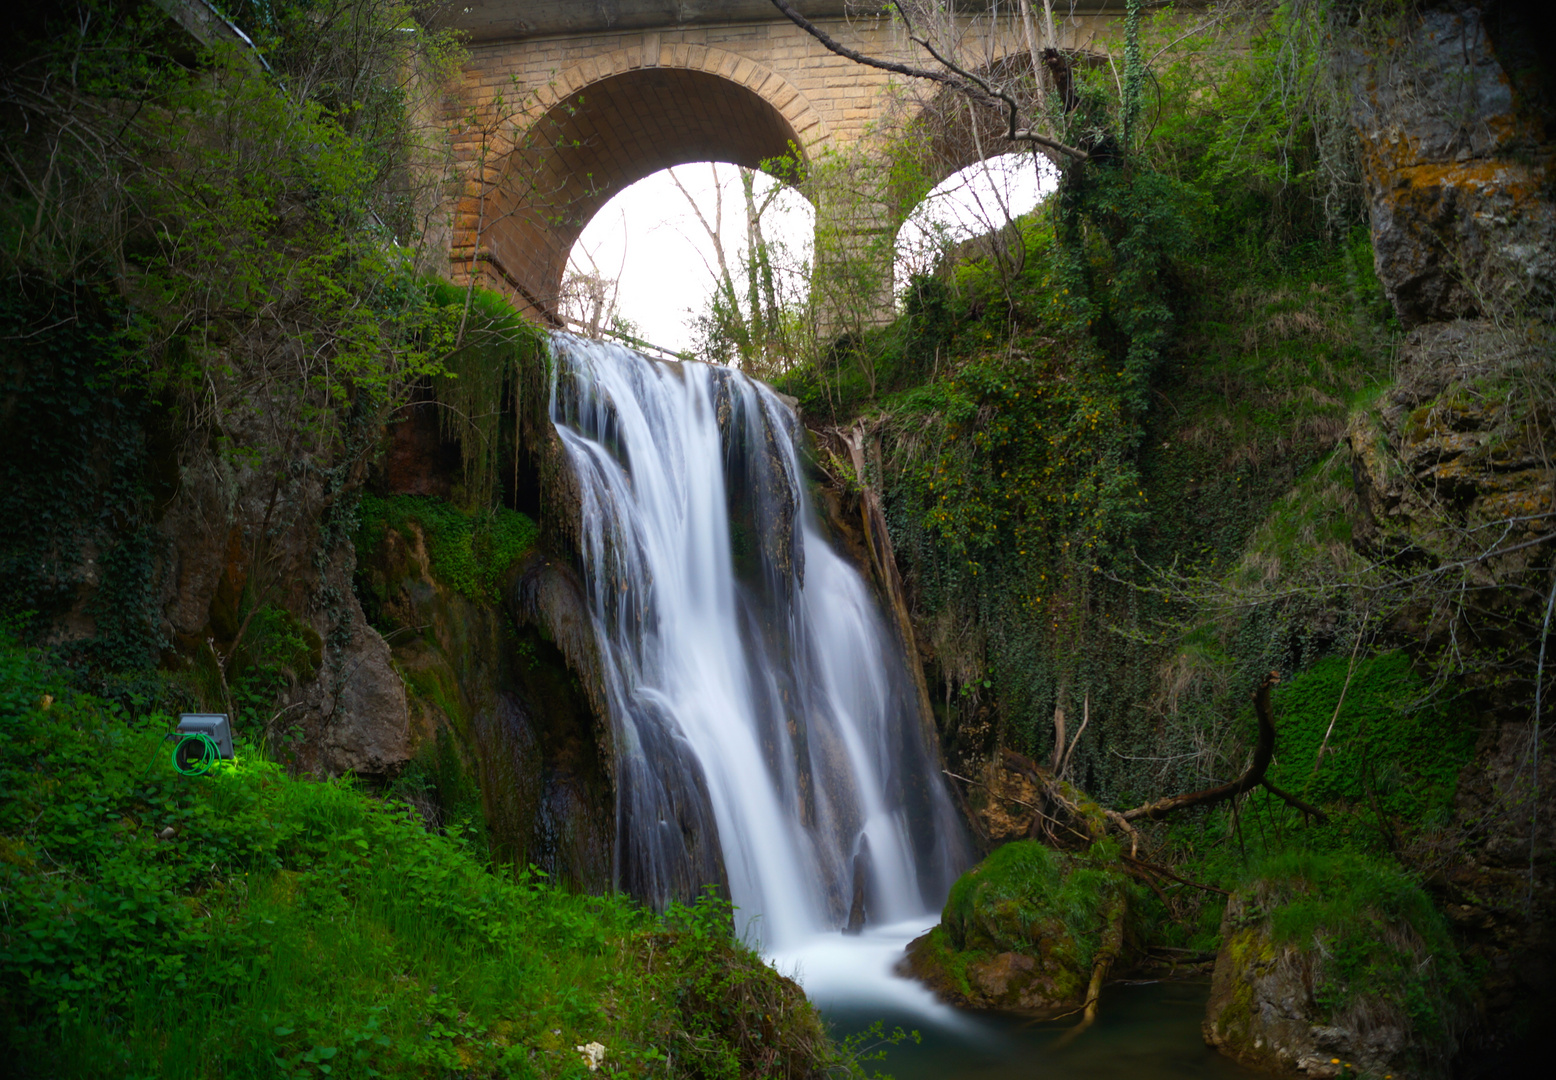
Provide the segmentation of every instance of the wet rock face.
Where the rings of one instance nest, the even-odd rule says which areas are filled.
[[[519,633],[510,657],[511,671],[503,709],[493,718],[478,725],[483,790],[493,831],[515,863],[531,862],[572,887],[601,893],[615,887],[616,788],[615,757],[598,658],[583,587],[567,566],[536,551],[516,568],[507,596],[508,612]]]
[[[402,760],[433,779],[435,792],[421,808],[430,825],[442,825],[444,813],[477,811],[484,818],[493,857],[516,866],[534,865],[566,887],[601,893],[613,887],[614,797],[608,728],[598,720],[599,674],[582,588],[565,565],[533,551],[510,569],[506,613],[489,603],[479,603],[437,580],[424,529],[414,521],[385,531],[360,572],[365,593],[373,597],[372,616],[389,637],[390,676],[405,675],[407,719]],[[362,743],[378,729],[362,709],[341,734]],[[326,753],[337,750],[327,727],[323,739]]]
[[[1556,208],[1550,197],[1556,178],[1556,158],[1498,60],[1481,6],[1453,5],[1426,12],[1401,29],[1404,39],[1374,56],[1355,58],[1354,122],[1361,139],[1377,273],[1405,326],[1530,306],[1546,309],[1556,295]]]

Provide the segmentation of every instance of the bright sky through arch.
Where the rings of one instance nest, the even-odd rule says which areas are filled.
[[[1031,211],[1056,185],[1057,175],[1047,159],[1028,153],[1012,153],[992,157],[966,167],[943,180],[912,210],[899,230],[896,243],[895,283],[899,294],[914,273],[931,272],[945,248],[1003,227],[1007,222]]]
[[[569,269],[615,279],[618,314],[636,326],[639,337],[673,352],[692,346],[692,319],[706,310],[716,281],[717,259],[707,231],[672,178],[696,201],[706,222],[713,225],[720,188],[722,192],[722,239],[737,289],[742,285],[739,268],[746,246],[745,207],[736,165],[704,162],[679,166],[650,175],[615,194],[589,222],[570,253]],[[896,283],[900,291],[912,272],[931,269],[942,247],[994,230],[1011,217],[1029,212],[1054,185],[1053,171],[1043,160],[1041,173],[1030,154],[1008,154],[974,164],[941,182],[911,213],[897,236]],[[785,248],[784,259],[794,265],[808,266],[813,255],[814,209],[795,189],[779,191],[761,220],[767,241]],[[759,203],[779,182],[759,172],[754,186]]]
[[[716,281],[717,263],[712,241],[670,173],[696,201],[709,225],[714,224],[718,190],[722,189],[722,236],[729,265],[739,284],[739,262],[745,252],[745,209],[738,168],[734,164],[705,162],[684,165],[654,173],[619,192],[589,222],[570,253],[569,269],[619,279],[617,302],[620,315],[637,326],[637,334],[651,344],[675,351],[692,345],[691,321],[706,309]],[[810,264],[815,214],[809,202],[792,188],[779,193],[763,217],[763,232],[769,244],[781,243],[804,265]],[[759,202],[780,182],[759,172],[753,189]]]

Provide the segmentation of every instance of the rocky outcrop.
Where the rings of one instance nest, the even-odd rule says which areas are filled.
[[[1556,300],[1556,208],[1551,195],[1556,179],[1556,152],[1547,144],[1533,105],[1500,64],[1489,30],[1485,5],[1441,4],[1421,15],[1406,15],[1370,55],[1355,57],[1354,121],[1360,135],[1377,273],[1405,326],[1481,314],[1548,311]],[[1526,31],[1512,24],[1505,31],[1509,37]]]
[[[315,768],[328,775],[353,774],[370,777],[394,776],[414,755],[427,731],[413,727],[404,684],[393,666],[390,648],[379,633],[360,619],[353,621],[351,638],[341,653],[339,678],[323,678],[313,684],[302,700],[318,714],[317,729],[313,742]]]
[[[1518,1030],[1548,1006],[1554,988],[1550,919],[1556,905],[1548,855],[1556,841],[1556,767],[1532,750],[1540,732],[1531,710],[1534,650],[1551,584],[1556,476],[1551,457],[1550,382],[1556,351],[1550,328],[1556,297],[1556,151],[1548,5],[1492,0],[1476,3],[1435,0],[1376,30],[1369,58],[1356,61],[1354,118],[1361,141],[1377,273],[1408,335],[1400,345],[1396,381],[1373,409],[1353,415],[1347,434],[1358,503],[1351,530],[1361,552],[1396,581],[1392,630],[1427,654],[1453,655],[1461,708],[1481,717],[1482,735],[1473,763],[1459,778],[1451,842],[1423,840],[1411,853],[1458,930],[1458,945],[1481,962],[1484,1022],[1469,1033],[1474,1057],[1482,1062],[1519,1041]]]
[[[388,633],[395,670],[404,676],[415,746],[409,763],[417,782],[404,790],[433,826],[454,816],[473,815],[483,823],[495,858],[519,866],[535,865],[557,881],[584,891],[603,892],[612,888],[615,813],[609,726],[601,720],[603,699],[582,590],[565,566],[535,550],[508,569],[504,606],[475,601],[439,580],[424,529],[413,519],[386,531],[362,568],[360,587],[373,601],[371,616]]]
[[[1452,951],[1444,952],[1440,921],[1421,892],[1405,879],[1389,881],[1377,906],[1368,906],[1367,886],[1377,871],[1361,870],[1364,881],[1348,881],[1347,867],[1334,867],[1332,875],[1264,877],[1234,894],[1226,907],[1203,1033],[1207,1042],[1247,1065],[1279,1074],[1313,1077],[1357,1076],[1446,1077],[1456,1044],[1453,984],[1460,977]],[[1351,907],[1342,896],[1318,894],[1345,889],[1351,883],[1367,897]]]
[[[1046,1017],[1081,1008],[1084,1000],[1085,975],[1027,953],[1010,950],[959,957],[931,934],[911,941],[899,970],[925,983],[943,1001],[964,1008]]]
[[[1364,547],[1424,546],[1450,552],[1457,542],[1453,529],[1506,521],[1509,542],[1540,536],[1552,529],[1552,489],[1556,474],[1543,446],[1547,420],[1531,408],[1531,394],[1519,384],[1530,378],[1540,378],[1550,360],[1551,343],[1481,320],[1462,320],[1419,327],[1402,344],[1398,377],[1375,412],[1360,412],[1352,416],[1346,436],[1351,452],[1360,513],[1353,534]],[[1528,565],[1533,552],[1503,567],[1510,571]]]
[[[270,668],[282,677],[273,708],[240,714],[238,735],[268,744],[293,768],[318,774],[392,778],[411,758],[419,745],[401,678],[393,668],[389,648],[365,616],[351,583],[355,570],[352,512],[364,469],[349,452],[294,457],[286,438],[297,440],[295,402],[255,398],[224,416],[223,438],[249,450],[219,455],[194,442],[169,452],[172,480],[153,527],[159,540],[150,583],[165,667],[184,674],[208,708],[230,708],[237,675],[246,667]],[[267,618],[277,619],[307,643],[310,659],[299,665],[270,654],[261,629]]]
[[[1520,1023],[1507,1014],[1532,1015],[1553,991],[1550,915],[1556,908],[1547,854],[1556,846],[1556,765],[1531,753],[1536,730],[1529,687],[1535,673],[1534,650],[1551,584],[1548,570],[1556,531],[1556,469],[1549,455],[1551,420],[1537,403],[1549,397],[1535,386],[1553,370],[1550,341],[1485,320],[1458,320],[1419,326],[1401,343],[1398,379],[1372,410],[1353,415],[1347,435],[1358,502],[1351,530],[1359,548],[1395,579],[1393,630],[1429,654],[1455,650],[1460,708],[1478,717],[1483,732],[1472,764],[1459,776],[1451,844],[1425,837],[1410,856],[1432,870],[1432,887],[1458,928],[1462,947],[1482,961],[1487,1025],[1473,1033],[1480,1052],[1507,1044]]]

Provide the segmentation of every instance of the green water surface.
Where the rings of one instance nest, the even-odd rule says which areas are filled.
[[[835,1007],[827,1012],[838,1038],[860,1031],[876,1020],[920,1032],[921,1042],[902,1041],[867,1068],[903,1080],[1176,1080],[1180,1078],[1243,1080],[1264,1075],[1236,1064],[1204,1044],[1199,1030],[1209,992],[1209,982],[1162,982],[1111,986],[1105,992],[1097,1021],[1087,1030],[1067,1040],[1075,1018],[1043,1023],[986,1014],[961,1014],[957,1028],[926,1025],[922,1017],[869,1015]]]

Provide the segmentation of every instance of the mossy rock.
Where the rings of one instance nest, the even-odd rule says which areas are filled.
[[[1125,970],[1140,956],[1139,909],[1140,890],[1123,871],[1115,845],[1099,842],[1080,854],[1056,851],[1032,839],[1004,845],[954,883],[939,926],[909,945],[903,971],[929,984],[941,998],[959,1006],[1045,1016],[1082,1006],[1107,924],[1116,917],[1124,921],[1123,945],[1112,969]]]
[[[1244,1064],[1280,1073],[1309,1076],[1369,1075],[1419,1078],[1445,1076],[1458,1041],[1456,1028],[1467,980],[1445,922],[1417,882],[1398,868],[1355,855],[1327,856],[1299,853],[1268,858],[1230,899],[1223,918],[1222,935],[1204,1027],[1206,1041]]]

